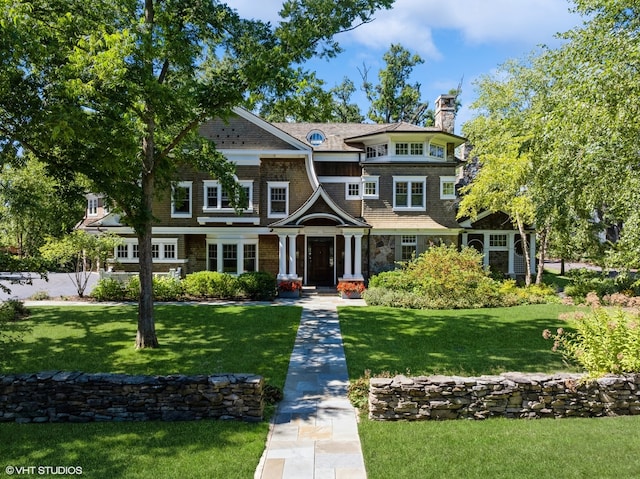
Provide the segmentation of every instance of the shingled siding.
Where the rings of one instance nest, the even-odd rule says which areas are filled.
[[[87,374],[79,372],[60,372],[54,371],[31,374],[9,375],[0,376],[0,422],[37,423],[56,422],[133,421],[163,420],[170,421],[212,419],[234,419],[253,422],[262,421],[264,408],[263,395],[264,379],[258,375],[236,374],[186,376],[182,375],[160,376],[132,376],[120,374]]]
[[[213,141],[218,149],[292,149],[291,145],[283,140],[273,135],[245,119],[233,114],[227,121],[219,119],[207,121],[200,127],[199,132],[203,137]]]
[[[492,417],[528,418],[596,417],[626,415],[640,415],[640,373],[616,376],[608,376],[592,381],[585,381],[584,376],[576,374],[543,375],[539,374],[506,373],[499,376],[463,377],[450,376],[375,378],[370,380],[369,401],[369,418],[376,420],[411,420],[484,419]]]

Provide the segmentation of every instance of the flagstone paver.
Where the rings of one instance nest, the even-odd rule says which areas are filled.
[[[338,304],[363,305],[362,300],[342,300],[336,297],[320,296],[309,296],[294,302],[303,306],[302,316],[290,362],[284,390],[284,396],[272,420],[267,446],[255,474],[256,479],[367,479],[357,427],[357,414],[347,398],[348,374],[336,308]]]

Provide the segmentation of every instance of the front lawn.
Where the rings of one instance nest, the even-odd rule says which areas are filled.
[[[526,420],[491,419],[484,421],[377,422],[368,420],[365,412],[358,426],[369,479],[417,477],[424,478],[456,477],[463,478],[489,477],[494,478],[619,478],[636,477],[640,468],[640,416],[596,419]],[[557,319],[559,313],[576,309],[560,305],[536,305],[508,308],[465,310],[421,311],[373,307],[341,307],[339,312],[349,373],[352,381],[362,376],[367,369],[374,375],[385,372],[415,375],[426,374],[477,375],[508,371],[545,372],[567,370],[559,354],[551,351],[552,344],[541,337],[544,328],[567,327],[567,323]]]
[[[53,370],[161,375],[175,373],[187,374],[252,373],[263,375],[267,383],[283,388],[302,308],[279,306],[218,306],[169,305],[156,307],[156,325],[160,349],[135,351],[136,308],[132,306],[34,307],[29,321],[33,330],[15,348],[3,367],[4,374]],[[268,431],[268,423],[249,424],[232,421],[196,421],[179,423],[153,422],[65,424],[28,424],[0,423],[0,471],[7,466],[82,466],[83,477],[100,478],[124,477],[137,478],[209,478],[213,477],[240,478],[252,477],[264,448]]]
[[[346,307],[339,310],[340,321],[350,378],[355,379],[363,375],[369,369],[374,376],[384,372],[418,375],[440,374],[465,375],[495,374],[507,371],[536,372],[551,372],[567,369],[560,355],[551,351],[552,344],[542,338],[543,329],[554,329],[560,326],[566,327],[566,323],[557,319],[559,313],[576,309],[568,306],[553,304],[484,309],[462,310],[410,310],[379,307]]]

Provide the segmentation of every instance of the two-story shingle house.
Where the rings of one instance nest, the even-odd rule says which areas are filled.
[[[456,186],[460,161],[455,152],[466,140],[454,133],[455,97],[443,95],[436,100],[436,123],[434,127],[421,127],[405,123],[390,124],[270,123],[239,107],[228,121],[213,119],[201,125],[200,134],[215,143],[217,149],[236,165],[237,179],[248,197],[248,207],[238,215],[230,205],[228,196],[216,179],[197,171],[185,171],[170,195],[153,206],[159,222],[153,227],[153,250],[155,269],[159,271],[180,268],[183,274],[203,270],[237,273],[260,270],[270,272],[281,278],[301,278],[306,285],[333,286],[340,279],[363,280],[423,252],[433,243],[470,244],[485,253],[485,264],[495,266],[506,274],[516,275],[524,272],[516,231],[497,214],[462,224],[456,220]],[[137,241],[130,229],[119,224],[119,217],[102,210],[100,197],[91,196],[83,227],[91,231],[110,230],[124,236],[126,241],[114,252],[119,268],[135,272],[138,260]]]

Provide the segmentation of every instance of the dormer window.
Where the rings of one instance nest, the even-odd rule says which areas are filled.
[[[313,146],[318,146],[322,144],[325,140],[325,136],[324,135],[321,131],[317,130],[313,130],[307,135],[307,139],[309,143]]]
[[[388,155],[388,146],[385,142],[385,144],[374,145],[366,147],[366,158],[372,158],[386,156]]]
[[[429,147],[429,155],[432,157],[439,159],[445,159],[445,150],[444,146],[435,144],[430,144]]]

